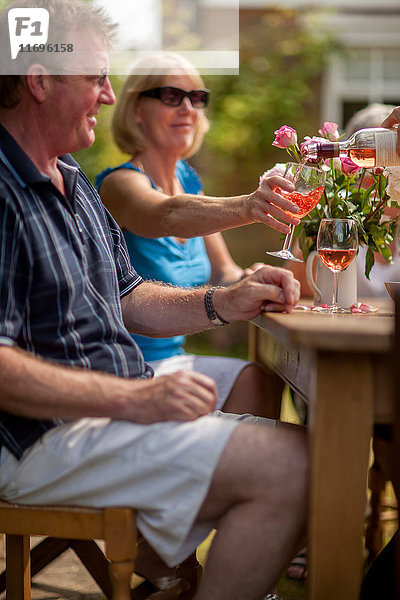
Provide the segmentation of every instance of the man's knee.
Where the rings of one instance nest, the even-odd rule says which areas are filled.
[[[238,502],[260,500],[267,505],[274,496],[276,505],[283,501],[304,503],[306,498],[308,464],[305,433],[301,428],[289,429],[278,429],[242,423],[233,432],[218,462],[208,494],[198,516],[199,520],[217,518],[231,506]]]
[[[220,470],[225,475],[232,473],[236,480],[240,472],[241,481],[256,485],[262,485],[266,482],[273,483],[282,481],[282,488],[289,487],[293,479],[293,485],[306,486],[308,474],[308,463],[307,438],[304,428],[295,425],[291,426],[273,428],[243,423],[238,426],[228,442],[217,469],[216,476]]]

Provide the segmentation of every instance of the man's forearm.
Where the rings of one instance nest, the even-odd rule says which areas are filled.
[[[207,287],[192,288],[188,289],[178,288],[165,284],[146,281],[136,288],[129,295],[122,299],[122,306],[125,324],[129,332],[154,337],[167,337],[180,334],[188,334],[198,332],[213,326],[207,316],[204,303],[204,297]]]
[[[5,346],[0,348],[0,405],[2,410],[18,415],[40,419],[53,418],[79,418],[84,416],[97,417],[123,418],[129,396],[136,384],[138,390],[147,382],[127,380],[109,375],[77,368],[64,367],[37,358],[14,347]]]
[[[122,299],[122,308],[125,325],[130,332],[153,337],[166,337],[178,334],[194,333],[214,326],[209,319],[205,308],[204,297],[207,288],[177,288],[164,284],[149,281],[145,281]],[[248,276],[228,287],[215,290],[213,297],[214,309],[223,320],[229,322],[252,319],[263,310],[272,310],[276,311],[291,310],[298,301],[300,286],[289,270],[267,266],[263,266]]]
[[[215,384],[211,379],[198,373],[180,372],[167,376],[141,380],[123,378],[83,369],[65,367],[39,359],[28,353],[9,346],[0,348],[0,409],[11,414],[38,419],[62,418],[67,419],[78,419],[84,417],[104,417],[144,424],[173,420],[188,421],[204,415],[215,409],[216,397]]]

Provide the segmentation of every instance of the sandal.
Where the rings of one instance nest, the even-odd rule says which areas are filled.
[[[287,570],[287,577],[292,579],[299,580],[305,580],[307,575],[307,551],[304,547],[291,561]]]

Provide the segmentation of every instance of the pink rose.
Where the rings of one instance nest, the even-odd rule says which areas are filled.
[[[344,175],[352,175],[358,172],[361,168],[353,162],[350,158],[346,157],[346,158],[341,159],[341,169]]]
[[[377,176],[379,176],[383,174],[384,172],[384,168],[382,167],[374,167],[372,170],[373,174]]]
[[[339,139],[338,126],[339,125],[333,122],[324,122],[323,127],[318,131],[320,135],[327,139],[331,141],[335,141]]]
[[[308,153],[306,151],[309,144],[318,142],[325,143],[328,141],[324,138],[319,137],[315,136],[314,137],[306,136],[305,136],[304,140],[300,145],[300,151],[303,156]]]
[[[294,146],[297,142],[297,134],[295,130],[287,125],[284,125],[274,132],[276,137],[272,144],[274,146],[285,149],[289,146]]]

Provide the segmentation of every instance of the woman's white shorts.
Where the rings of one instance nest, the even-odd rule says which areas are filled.
[[[167,375],[180,370],[193,370],[209,376],[216,382],[218,398],[217,401],[217,409],[222,409],[238,377],[242,370],[252,363],[241,359],[215,356],[208,356],[189,354],[182,354],[164,359],[150,362],[156,377],[162,375]]]

